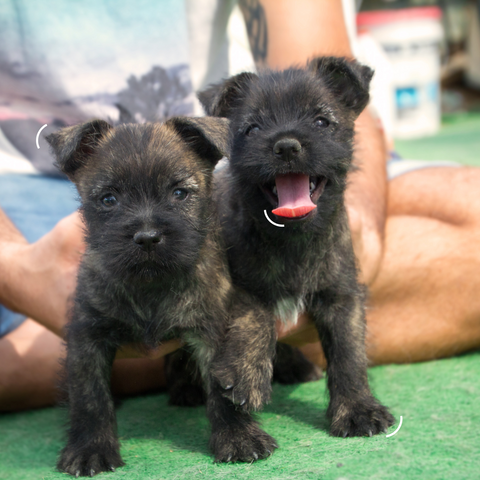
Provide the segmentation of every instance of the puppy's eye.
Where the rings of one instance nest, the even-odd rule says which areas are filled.
[[[101,200],[102,203],[104,207],[110,208],[114,207],[118,202],[116,198],[113,194],[108,194],[104,196],[103,196]]]
[[[254,124],[249,126],[248,126],[245,132],[245,135],[250,136],[256,135],[260,130],[259,126]]]
[[[326,120],[328,119],[322,117],[318,117],[314,122],[314,126],[318,128],[327,128],[330,124],[329,120]]]
[[[173,191],[173,196],[175,200],[177,200],[181,201],[186,199],[188,195],[189,192],[187,190],[179,188],[178,188]]]

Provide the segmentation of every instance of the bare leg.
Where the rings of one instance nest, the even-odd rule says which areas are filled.
[[[370,308],[368,312],[369,348],[370,359],[375,363],[406,362],[419,361],[454,355],[480,346],[480,170],[473,168],[430,168],[409,173],[393,180],[390,186],[390,202],[386,233],[385,253],[379,274],[371,286]]]
[[[65,351],[62,340],[49,330],[32,320],[27,320],[17,329],[0,339],[0,411],[12,411],[49,406],[55,402],[57,394],[56,388],[60,366],[59,359],[64,357]],[[165,381],[163,365],[163,358],[152,360],[145,358],[125,359],[115,361],[112,374],[112,390],[118,394],[138,394],[156,390],[165,386]]]
[[[60,338],[44,327],[32,320],[27,320],[12,332],[0,339],[0,411],[10,411],[38,407],[42,407],[53,404],[56,398],[56,386],[59,368],[59,358],[64,356],[64,347]]]
[[[389,195],[388,216],[405,215],[420,217],[426,217],[438,220],[446,223],[463,227],[473,227],[480,228],[480,168],[470,167],[435,167],[416,170],[393,179],[389,184]]]
[[[378,275],[370,287],[370,297],[367,312],[367,355],[372,364],[415,362],[450,356],[480,347],[480,168],[466,168],[437,167],[414,171],[390,181],[388,218],[386,228],[384,257]],[[313,326],[303,325],[296,335],[291,335],[287,342],[293,345],[301,345],[312,341]],[[309,359],[324,367],[325,359],[320,344],[316,342],[305,346],[302,350]]]

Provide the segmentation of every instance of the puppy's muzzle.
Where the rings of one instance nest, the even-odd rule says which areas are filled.
[[[301,145],[296,139],[290,138],[283,138],[275,143],[274,148],[273,146],[273,151],[276,157],[286,161],[289,161],[295,157],[301,150]]]
[[[161,233],[156,230],[151,230],[147,231],[140,231],[136,233],[133,237],[134,242],[141,246],[143,250],[149,252],[153,250],[157,244],[161,243],[162,237]]]

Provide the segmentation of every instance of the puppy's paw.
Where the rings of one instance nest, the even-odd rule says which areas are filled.
[[[309,382],[319,380],[323,375],[321,368],[309,361],[299,349],[286,344],[277,343],[276,350],[276,354],[273,366],[273,381],[279,383],[288,385]]]
[[[97,474],[104,471],[115,471],[116,468],[124,465],[117,447],[111,446],[88,445],[83,447],[75,447],[69,444],[62,451],[57,466],[58,470],[68,473],[77,477],[82,476],[88,476],[92,477]]]
[[[236,405],[247,411],[256,411],[261,409],[264,403],[269,402],[271,395],[271,370],[251,367],[245,369],[242,373],[232,368],[225,369],[223,365],[221,368],[213,369],[212,373],[214,378],[218,383],[218,387],[222,395]]]
[[[223,396],[231,401],[235,405],[246,411],[257,411],[261,409],[265,403],[269,402],[271,395],[271,386],[269,381],[267,385],[252,385],[242,381],[240,383],[234,386],[225,381],[223,384],[225,386],[220,389]]]
[[[195,407],[205,404],[205,394],[203,389],[200,385],[178,382],[168,389],[169,397],[169,404],[172,405],[184,407]]]
[[[215,456],[215,462],[252,462],[257,460],[266,458],[271,455],[278,446],[273,438],[262,430],[255,424],[249,424],[241,427],[227,428],[213,432],[210,442],[211,448]]]
[[[395,420],[386,407],[378,403],[375,398],[369,397],[367,399],[351,403],[347,401],[338,405],[336,408],[330,408],[332,421],[330,431],[331,436],[349,437],[358,436],[371,436],[383,432],[387,432],[388,427],[394,424]]]

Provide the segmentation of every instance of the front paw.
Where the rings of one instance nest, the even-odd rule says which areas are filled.
[[[222,395],[236,405],[247,411],[256,411],[262,408],[263,404],[270,400],[271,395],[272,361],[266,361],[263,365],[259,364],[254,366],[250,365],[245,365],[242,367],[238,365],[231,367],[222,362],[216,362],[212,369],[212,374],[214,379],[217,383]]]
[[[378,403],[376,399],[372,397],[368,397],[365,399],[352,402],[348,400],[341,402],[337,402],[329,407],[329,415],[332,420],[330,430],[332,436],[346,437],[361,436],[371,436],[383,432],[387,432],[388,427],[394,424],[395,420],[386,407]]]
[[[215,462],[252,462],[257,460],[266,458],[271,455],[278,446],[274,438],[269,435],[259,428],[255,423],[231,428],[226,428],[212,433],[210,444],[212,450],[215,456]]]
[[[77,477],[82,476],[88,476],[92,477],[97,474],[104,471],[115,471],[116,468],[124,465],[117,447],[112,445],[102,446],[95,444],[90,444],[79,447],[68,444],[62,451],[57,466],[58,470],[68,473]]]

